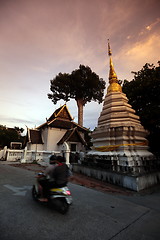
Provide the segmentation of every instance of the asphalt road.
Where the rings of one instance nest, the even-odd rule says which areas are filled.
[[[15,240],[19,239],[26,240],[36,239],[41,240],[102,240],[108,240],[112,239],[116,240],[120,239],[127,240],[155,240],[159,239],[160,233],[160,208],[159,206],[160,194],[141,196],[117,196],[101,192],[70,183],[69,186],[73,196],[73,204],[67,214],[63,215],[42,205],[38,204],[32,200],[31,193],[31,188],[34,181],[35,173],[27,170],[0,164],[0,240]]]

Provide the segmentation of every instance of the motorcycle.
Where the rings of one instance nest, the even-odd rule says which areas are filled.
[[[68,187],[66,185],[65,187],[58,188],[60,187],[55,188],[51,188],[49,191],[47,205],[56,208],[60,213],[64,214],[68,212],[69,208],[72,203],[73,200],[72,199],[71,193]],[[35,201],[40,202],[41,193],[42,191],[42,187],[39,182],[39,178],[44,177],[43,173],[38,173],[38,174],[36,177],[37,180],[36,181],[32,188],[32,196]]]

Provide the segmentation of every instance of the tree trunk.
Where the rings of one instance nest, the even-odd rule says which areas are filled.
[[[83,107],[85,104],[83,99],[76,99],[77,104],[78,108],[78,124],[82,126],[83,126]]]

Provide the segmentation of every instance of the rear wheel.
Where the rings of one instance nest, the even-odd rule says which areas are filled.
[[[62,201],[61,199],[61,204],[59,210],[60,213],[65,214],[68,212],[69,208],[69,206],[67,202],[65,202],[67,201],[63,199]]]
[[[54,199],[53,198],[50,202],[49,200],[49,206],[51,206],[57,211],[63,214],[66,214],[67,213],[69,209],[69,205],[68,204],[64,198],[58,198]]]

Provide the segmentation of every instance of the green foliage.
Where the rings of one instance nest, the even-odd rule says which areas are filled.
[[[158,155],[160,154],[160,150],[158,144],[160,137],[160,82],[160,66],[156,67],[152,64],[150,64],[146,63],[144,67],[139,71],[137,72],[133,72],[134,74],[134,79],[130,82],[126,80],[124,82],[123,87],[123,91],[127,96],[129,100],[129,102],[135,110],[136,112],[140,117],[141,122],[145,129],[149,130],[150,133],[148,137],[150,148],[151,151]]]
[[[65,101],[69,101],[70,98],[73,98],[71,90],[71,80],[69,74],[65,73],[64,74],[60,73],[54,78],[54,79],[50,81],[51,83],[50,89],[53,93],[52,94],[48,94],[48,98],[52,100],[55,105],[59,100],[63,99]]]
[[[4,126],[0,125],[0,148],[4,148],[6,145],[9,149],[10,145],[10,143],[13,142],[22,142],[23,144],[23,140],[25,138],[21,136],[19,132],[23,132],[23,128],[19,129],[19,127],[12,128],[8,128]]]
[[[64,74],[60,73],[52,80],[51,79],[51,84],[50,89],[52,92],[52,94],[48,94],[48,98],[52,100],[55,105],[59,100],[63,99],[65,101],[69,101],[71,97],[72,98],[76,100],[82,99],[83,101],[83,105],[84,105],[88,102],[92,101],[97,101],[101,104],[105,87],[105,81],[99,77],[96,73],[91,70],[88,66],[81,65],[80,64],[79,69],[73,70],[71,74],[65,73]]]
[[[51,89],[52,93],[47,95],[50,100],[51,99],[54,104],[55,104],[61,99],[67,102],[71,98],[76,100],[78,108],[78,123],[83,126],[83,105],[84,107],[87,102],[95,101],[99,101],[97,102],[102,103],[105,86],[105,81],[99,77],[96,73],[91,70],[88,66],[81,65],[80,64],[79,69],[74,70],[71,74],[65,73],[64,74],[60,73],[52,80],[51,81],[50,91]]]

